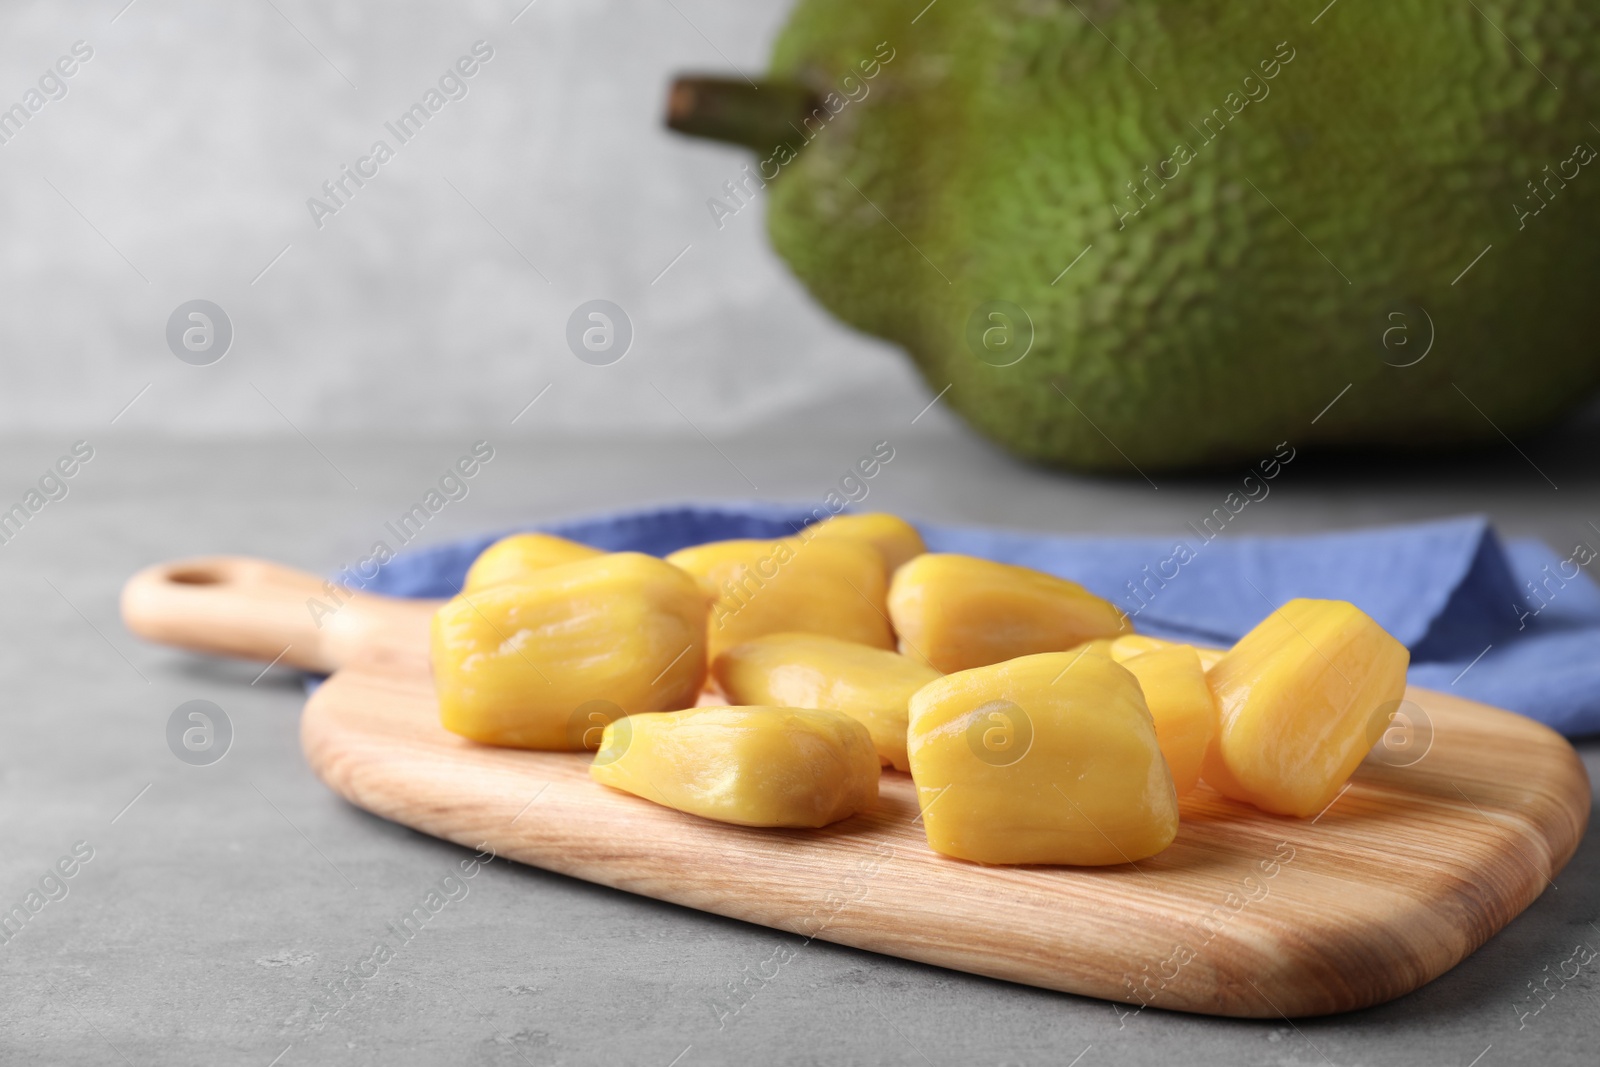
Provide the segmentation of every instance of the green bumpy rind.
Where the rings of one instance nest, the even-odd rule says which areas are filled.
[[[1600,158],[1600,5],[1588,0],[1460,5],[1418,0],[1332,7],[1311,24],[1317,4],[1192,0],[966,0],[925,7],[925,0],[802,0],[776,45],[772,73],[835,94],[792,160],[771,164],[769,231],[777,249],[820,302],[852,326],[905,346],[933,388],[978,429],[1021,456],[1073,468],[1127,473],[1267,458],[1279,442],[1436,447],[1514,436],[1549,423],[1600,383]],[[1005,367],[1027,327],[995,318],[994,351],[970,342],[969,319],[990,301],[1023,308],[1034,335],[1025,358]]]

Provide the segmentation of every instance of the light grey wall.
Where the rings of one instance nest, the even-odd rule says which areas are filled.
[[[0,149],[0,432],[105,425],[135,397],[116,429],[213,434],[395,432],[443,432],[506,423],[544,387],[551,389],[516,427],[607,431],[615,427],[753,426],[782,412],[868,405],[916,412],[931,396],[896,350],[842,329],[816,307],[767,247],[759,211],[742,211],[718,231],[704,202],[746,161],[743,153],[671,135],[660,124],[667,83],[677,71],[761,70],[788,0],[535,0],[297,0],[104,0],[72,4],[39,0],[0,7],[0,108],[29,103],[28,90],[80,40],[94,51],[69,80]],[[625,307],[637,332],[630,354],[612,366],[584,365],[568,350],[564,330],[574,308],[596,297]],[[210,367],[180,363],[165,342],[168,315],[194,297],[218,303],[236,331],[230,352]],[[495,54],[407,145],[384,129],[481,39]],[[381,138],[398,151],[320,230],[306,201]]]

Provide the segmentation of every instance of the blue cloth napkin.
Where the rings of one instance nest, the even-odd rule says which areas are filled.
[[[1597,553],[1587,542],[1560,553],[1535,540],[1501,541],[1483,517],[1469,517],[1426,523],[1293,537],[1221,537],[1193,525],[1177,538],[1084,538],[918,523],[931,551],[964,553],[1036,568],[1077,582],[1124,608],[1140,632],[1218,645],[1230,644],[1283,602],[1296,597],[1345,599],[1354,602],[1412,650],[1411,683],[1521,712],[1570,736],[1600,732],[1600,590],[1585,571]],[[812,520],[810,508],[754,504],[661,508],[548,524],[536,528],[607,550],[634,550],[660,555],[710,540],[788,536]],[[441,597],[455,594],[471,562],[483,549],[512,530],[400,553],[362,586],[368,591],[404,597]]]

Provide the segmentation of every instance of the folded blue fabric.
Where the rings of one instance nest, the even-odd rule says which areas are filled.
[[[1562,554],[1533,539],[1502,543],[1483,517],[1304,536],[1221,538],[1207,528],[1190,526],[1180,538],[1083,538],[918,523],[930,550],[970,554],[1035,568],[1075,581],[1124,608],[1140,632],[1219,645],[1232,643],[1283,602],[1296,597],[1345,599],[1354,602],[1412,650],[1410,682],[1523,713],[1571,736],[1600,732],[1600,590],[1583,569],[1598,554],[1585,542]],[[538,529],[609,550],[631,550],[661,555],[707,540],[784,537],[813,520],[809,508],[754,504],[663,508],[540,525]],[[409,598],[454,595],[476,554],[511,530],[401,553],[363,585],[369,591]]]

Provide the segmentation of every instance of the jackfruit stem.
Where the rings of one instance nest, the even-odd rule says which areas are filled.
[[[665,125],[685,134],[748,147],[765,154],[781,144],[804,141],[797,125],[821,104],[813,92],[797,84],[771,81],[755,84],[739,79],[689,75],[677,78],[670,89]]]

